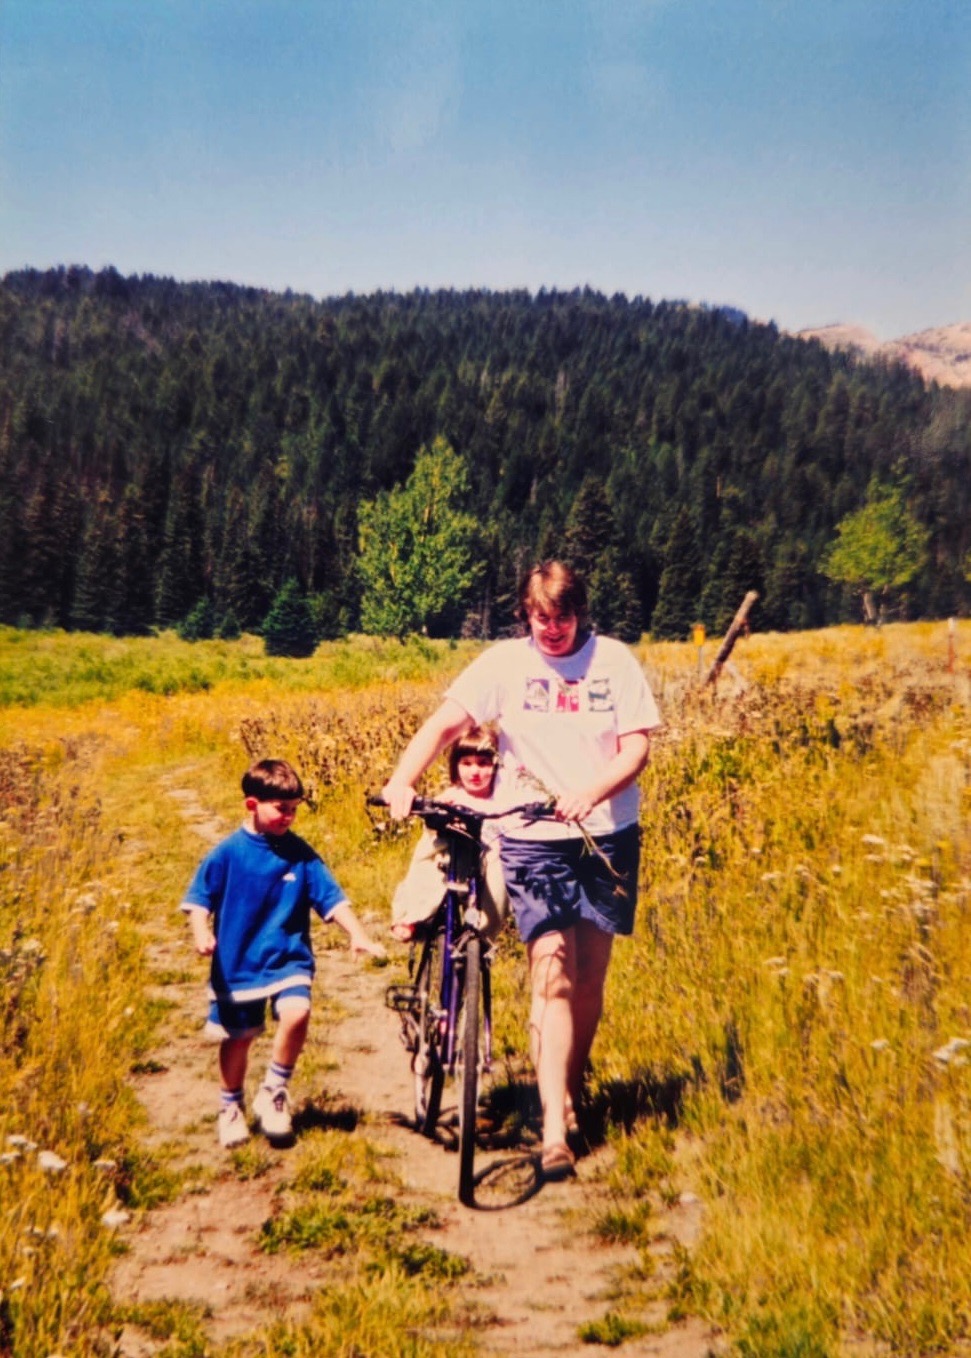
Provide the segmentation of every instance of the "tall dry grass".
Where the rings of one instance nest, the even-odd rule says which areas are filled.
[[[971,1342],[969,984],[969,626],[960,625],[953,673],[943,624],[745,639],[715,692],[700,689],[695,650],[674,644],[639,649],[667,720],[644,779],[643,874],[636,937],[617,946],[589,1093],[614,1148],[593,1232],[645,1246],[643,1271],[620,1290],[592,1341],[632,1335],[659,1298],[671,1316],[698,1311],[723,1329],[727,1346],[744,1355],[952,1352]],[[238,774],[252,754],[281,753],[295,759],[316,795],[300,829],[323,851],[358,906],[383,909],[408,853],[407,836],[375,835],[363,806],[469,649],[422,647],[419,673],[388,669],[400,650],[350,644],[312,674],[301,661],[253,676],[247,645],[212,671],[201,650],[137,642],[141,679],[127,688],[121,655],[99,700],[69,638],[0,635],[0,668],[39,665],[45,676],[34,701],[0,714],[0,1350],[25,1355],[109,1353],[118,1319],[104,1282],[117,1241],[112,1221],[180,1188],[139,1146],[138,1111],[127,1092],[127,1071],[150,1046],[158,1013],[143,1001],[145,921],[172,907],[199,852],[158,801],[159,776],[188,766],[205,802],[231,820],[238,813]],[[416,1334],[441,1337],[461,1294],[442,1274],[403,1281],[399,1237],[392,1251],[364,1253],[308,1324],[254,1338],[258,1352],[321,1352],[343,1326],[365,1354],[396,1351],[373,1325],[377,1299],[392,1297]],[[685,1189],[703,1199],[702,1238],[661,1297],[645,1249]],[[504,937],[499,964],[499,1044],[517,1071],[525,1061],[522,949]],[[466,1353],[472,1341],[462,1328],[414,1352]],[[318,1229],[316,1201],[301,1229]],[[201,1343],[195,1330],[174,1353]]]
[[[596,1066],[601,1089],[659,1103],[683,1131],[691,1179],[706,1203],[703,1241],[682,1272],[678,1306],[699,1310],[722,1326],[744,1354],[834,1354],[861,1337],[903,1355],[950,1351],[970,1338],[971,1073],[964,1056],[971,1036],[969,936],[971,739],[967,658],[950,673],[945,629],[914,626],[867,633],[854,628],[797,638],[757,638],[743,647],[746,690],[729,681],[717,696],[686,687],[667,703],[669,724],[645,781],[643,905],[635,941],[618,954]]]

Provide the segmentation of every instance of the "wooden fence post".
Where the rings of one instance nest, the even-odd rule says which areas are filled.
[[[740,632],[745,627],[750,610],[759,597],[757,591],[749,591],[737,612],[718,652],[706,679],[706,684],[715,684],[722,668],[728,659]]]

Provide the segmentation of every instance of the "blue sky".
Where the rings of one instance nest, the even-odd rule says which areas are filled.
[[[971,4],[966,0],[3,0],[0,4],[0,270],[74,263],[190,279],[220,279],[320,295],[415,287],[593,287],[603,292],[734,305],[789,330],[839,321],[863,323],[883,339],[971,318]]]

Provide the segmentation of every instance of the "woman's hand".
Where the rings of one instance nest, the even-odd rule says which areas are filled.
[[[396,768],[382,790],[382,798],[387,801],[392,819],[403,819],[409,815],[416,793],[414,784],[450,742],[469,729],[473,725],[471,716],[454,700],[446,698],[435,712],[423,724],[409,743]]]
[[[588,817],[596,804],[596,800],[591,794],[584,792],[565,794],[556,801],[555,813],[557,820],[581,822]]]
[[[407,783],[402,782],[392,778],[384,786],[381,791],[381,796],[388,806],[391,817],[396,820],[406,818],[410,813],[416,794],[414,787]]]

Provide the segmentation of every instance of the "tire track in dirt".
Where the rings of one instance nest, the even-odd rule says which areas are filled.
[[[597,1242],[584,1226],[603,1197],[602,1179],[611,1151],[602,1146],[580,1161],[575,1180],[541,1187],[524,1201],[511,1206],[512,1188],[479,1194],[490,1210],[464,1209],[456,1200],[457,1158],[445,1148],[420,1136],[406,1124],[414,1098],[407,1056],[398,1037],[398,1019],[383,1003],[391,971],[361,964],[344,949],[318,948],[316,1041],[324,1037],[328,1066],[323,1093],[313,1100],[315,1117],[340,1109],[391,1156],[408,1202],[434,1209],[441,1226],[428,1236],[433,1243],[471,1260],[476,1270],[475,1302],[486,1322],[478,1332],[483,1353],[538,1358],[588,1351],[576,1336],[579,1324],[604,1317],[619,1274],[636,1260],[631,1248]],[[157,992],[174,1005],[148,1072],[137,1077],[137,1090],[148,1116],[147,1145],[164,1146],[199,1176],[199,1190],[144,1215],[125,1235],[129,1250],[116,1267],[112,1286],[119,1302],[173,1299],[202,1302],[212,1310],[209,1332],[214,1342],[256,1329],[286,1313],[298,1316],[324,1281],[325,1269],[306,1251],[298,1260],[257,1250],[259,1229],[271,1213],[275,1191],[288,1177],[287,1152],[273,1152],[270,1171],[258,1178],[240,1182],[215,1140],[215,1049],[201,1037],[202,988],[188,932],[166,918],[149,946],[153,969],[169,979]],[[694,1320],[665,1329],[665,1306],[644,1317],[664,1332],[626,1341],[623,1352],[660,1358],[706,1358],[718,1345],[709,1328]],[[689,1247],[698,1235],[701,1206],[688,1195],[671,1209],[658,1206],[657,1281],[669,1271],[674,1240]],[[191,767],[163,779],[164,792],[175,800],[189,827],[210,845],[230,829],[208,813],[191,785]],[[527,1150],[483,1151],[476,1168],[502,1167],[489,1182],[529,1185],[534,1176]],[[119,1358],[146,1358],[157,1348],[131,1327],[122,1334]],[[263,1043],[252,1055],[257,1070],[265,1054]],[[297,1069],[297,1109],[304,1092]],[[368,921],[380,935],[384,920]]]

